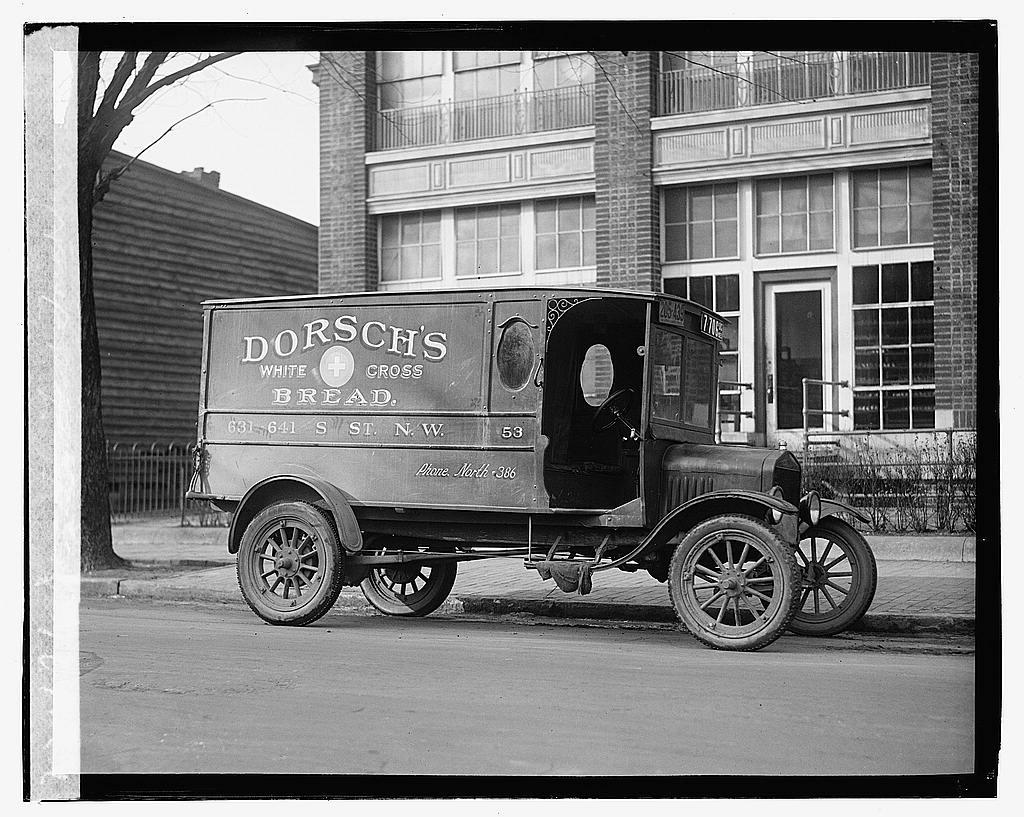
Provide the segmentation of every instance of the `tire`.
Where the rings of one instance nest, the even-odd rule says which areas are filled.
[[[864,537],[847,523],[834,517],[828,517],[803,533],[797,553],[802,575],[802,587],[795,614],[789,626],[794,633],[811,636],[826,636],[841,632],[856,624],[870,607],[877,586],[877,566],[871,549]]]
[[[272,625],[303,625],[319,619],[335,604],[341,589],[343,553],[333,526],[323,512],[306,502],[277,502],[262,510],[248,525],[241,539],[237,560],[238,583],[244,599],[256,615]]]
[[[747,651],[762,649],[776,640],[789,624],[802,574],[791,549],[766,525],[751,517],[738,515],[723,515],[706,520],[685,534],[676,548],[671,560],[668,580],[670,597],[677,615],[683,624],[696,639],[716,649]]]
[[[457,575],[457,561],[436,561],[428,563],[405,562],[371,569],[367,578],[362,581],[360,587],[367,601],[380,612],[388,615],[404,617],[418,617],[425,616],[434,611],[446,600],[452,589]]]

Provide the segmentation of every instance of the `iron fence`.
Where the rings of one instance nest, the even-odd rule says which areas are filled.
[[[890,90],[928,85],[930,81],[930,62],[928,52],[810,52],[800,59],[774,56],[758,57],[731,65],[695,66],[679,70],[662,72],[659,81],[659,113],[665,115],[727,109]]]
[[[110,483],[110,501],[112,522],[120,522],[147,516],[166,515],[180,512],[191,471],[191,446],[185,443],[151,444],[125,444],[116,442],[108,445],[107,454]]]
[[[973,432],[951,430],[935,433],[930,442],[905,446],[879,444],[878,436],[846,436],[830,447],[809,447],[797,453],[802,461],[803,491],[814,489],[823,497],[837,499],[863,511],[871,520],[869,526],[856,522],[857,526],[877,533],[974,532],[976,525],[976,439]]]
[[[525,133],[550,131],[593,124],[593,83],[535,92],[522,92],[496,97],[407,108],[383,110],[376,112],[375,147],[380,150],[414,147],[517,135]]]
[[[226,515],[206,502],[186,501],[185,494],[192,476],[194,444],[178,442],[144,444],[115,442],[107,445],[107,455],[110,484],[110,498],[111,520],[114,524],[140,519],[180,515],[181,525],[221,526],[226,524]]]

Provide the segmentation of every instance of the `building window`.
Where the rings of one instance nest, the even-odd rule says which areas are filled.
[[[520,86],[520,68],[521,52],[515,51],[455,51],[453,55],[453,66],[455,74],[455,101],[478,100],[507,95],[516,91]]]
[[[566,87],[572,87],[594,83],[594,58],[589,54],[582,53],[574,54],[566,54],[562,52],[534,52],[534,91],[543,91]]]
[[[757,253],[761,255],[834,249],[834,202],[832,173],[819,175],[759,180],[756,184],[756,201]]]
[[[663,288],[666,293],[689,299],[717,312],[728,319],[720,345],[719,367],[719,415],[721,430],[726,431],[740,431],[740,397],[742,386],[739,381],[739,361],[738,330],[740,303],[738,274],[720,274],[713,276],[691,276],[687,278],[667,278],[663,280]]]
[[[440,211],[381,216],[381,281],[386,282],[441,278],[441,260]]]
[[[377,55],[378,91],[378,105],[381,110],[396,109],[435,103],[440,100],[442,65],[442,51],[378,51]]]
[[[934,427],[935,386],[934,369],[933,265],[931,261],[861,266],[853,267],[854,352],[855,358],[854,429],[929,429]]]
[[[539,200],[534,203],[535,223],[535,267],[539,270],[566,269],[595,265],[595,222],[593,197],[574,197],[571,198]]]
[[[459,209],[455,211],[456,241],[456,276],[463,277],[504,274],[516,274],[521,271],[519,226],[520,220],[520,204],[507,204]]]
[[[891,246],[932,242],[932,183],[930,166],[920,166],[858,171],[851,174],[853,206],[853,243],[856,248]]]
[[[521,51],[454,51],[453,56],[455,70],[464,70],[489,67],[514,63],[519,64],[521,57]]]
[[[679,261],[738,257],[737,226],[737,184],[729,183],[669,189],[664,192],[665,261]]]

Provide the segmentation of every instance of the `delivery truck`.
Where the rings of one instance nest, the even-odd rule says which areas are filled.
[[[726,319],[695,303],[666,294],[590,288],[511,288],[296,296],[206,302],[196,458],[189,498],[209,501],[232,514],[227,547],[236,556],[241,593],[256,615],[273,624],[305,625],[327,613],[345,585],[359,585],[371,605],[388,615],[423,616],[439,608],[452,590],[460,561],[513,557],[566,592],[587,594],[605,570],[645,571],[668,586],[668,601],[692,636],[714,648],[745,650],[764,648],[789,628],[805,634],[832,634],[853,625],[869,607],[876,583],[875,561],[864,538],[842,517],[867,519],[856,509],[801,491],[801,467],[793,452],[716,444],[719,349]]]

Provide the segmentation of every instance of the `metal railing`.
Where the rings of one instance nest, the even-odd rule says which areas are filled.
[[[829,410],[813,408],[809,405],[810,399],[809,386],[829,386],[850,389],[849,381],[832,381],[809,378],[801,378],[802,396],[802,414],[804,445],[804,451],[812,444],[831,444],[831,441],[812,441],[811,436],[817,434],[833,434],[832,423],[828,423],[829,428],[820,430],[811,428],[811,417],[847,417],[851,414],[848,409],[836,410]]]
[[[737,108],[793,101],[817,99],[929,85],[930,81],[930,61],[928,52],[812,52],[799,59],[773,56],[752,58],[732,65],[694,66],[679,70],[662,72],[659,79],[659,115],[665,115]]]
[[[110,486],[111,519],[115,523],[143,517],[179,513],[183,510],[184,495],[192,470],[192,445],[176,442],[164,444],[116,443],[108,445],[107,452]]]
[[[738,409],[728,409],[722,407],[722,398],[727,396],[740,398],[744,390],[753,390],[753,384],[748,382],[719,380],[718,399],[716,408],[717,422],[715,433],[716,442],[721,442],[723,431],[723,422],[732,426],[728,431],[740,431],[741,418],[752,418],[754,415],[753,411]]]
[[[593,83],[543,91],[521,92],[503,96],[457,102],[449,102],[417,107],[382,110],[377,112],[375,127],[375,149],[384,150],[442,144],[557,130],[593,124]]]
[[[181,525],[221,526],[226,524],[227,515],[208,504],[184,499],[192,475],[195,444],[178,442],[144,444],[115,442],[107,445],[107,455],[110,486],[110,507],[112,523],[122,523],[141,519],[180,515]]]

